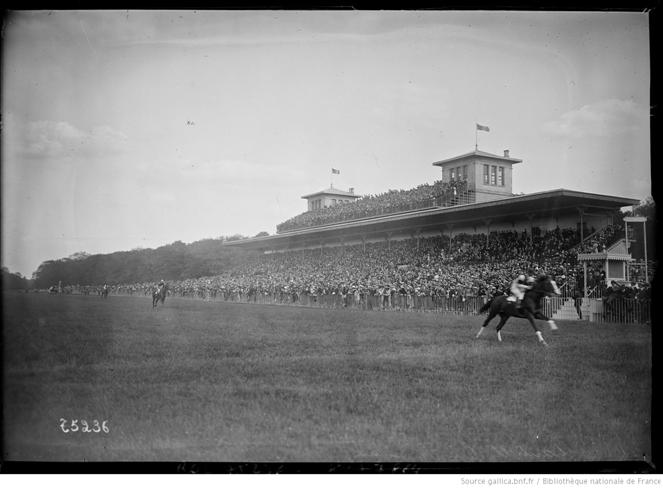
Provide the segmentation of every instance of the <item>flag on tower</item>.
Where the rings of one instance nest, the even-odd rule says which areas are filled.
[[[489,132],[490,130],[491,129],[487,126],[484,126],[477,123],[476,126],[476,130],[479,130]]]
[[[334,174],[340,174],[340,170],[333,168],[331,168],[331,173]]]

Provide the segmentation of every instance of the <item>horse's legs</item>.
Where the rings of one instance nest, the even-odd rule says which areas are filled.
[[[501,319],[497,326],[496,325],[496,330],[499,343],[500,342],[502,342],[501,331],[507,321],[509,317],[509,315],[505,313],[501,313],[503,314],[500,314]]]
[[[491,308],[488,315],[477,334],[476,337],[477,339],[481,335],[484,329],[495,316],[497,315],[495,311]]]
[[[534,314],[531,313],[533,312],[527,311],[526,314],[527,314],[527,318],[535,331],[536,334],[539,342],[540,343],[545,346],[549,346],[548,345],[544,339],[541,332],[538,328],[535,322],[534,318]]]
[[[547,322],[552,330],[557,330],[558,328],[555,322],[551,319],[544,315],[539,311],[537,311],[534,316],[539,319]]]

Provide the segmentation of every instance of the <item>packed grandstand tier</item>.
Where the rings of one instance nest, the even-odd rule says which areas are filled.
[[[305,212],[277,225],[277,232],[283,232],[320,225],[348,221],[362,218],[436,206],[440,207],[451,206],[461,203],[470,203],[463,198],[467,193],[467,180],[462,180],[447,182],[437,181],[432,184],[423,184],[408,190],[393,190],[377,195],[367,195],[353,202],[345,203]]]

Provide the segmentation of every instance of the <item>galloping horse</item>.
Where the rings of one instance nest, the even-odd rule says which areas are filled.
[[[167,287],[165,284],[163,287],[154,289],[153,294],[152,292],[153,304],[153,308],[155,308],[160,300],[163,305],[165,301],[167,293]]]
[[[554,280],[549,277],[544,275],[536,279],[531,289],[526,292],[519,308],[514,302],[507,300],[507,296],[502,295],[491,300],[482,307],[478,313],[482,313],[488,310],[489,314],[476,336],[477,339],[488,324],[496,315],[500,315],[501,319],[496,328],[498,339],[501,343],[501,330],[510,317],[527,318],[535,331],[539,341],[542,345],[548,346],[535,322],[535,318],[541,320],[547,321],[552,331],[557,329],[555,322],[542,314],[540,302],[542,297],[554,294],[559,296],[560,292]]]
[[[104,286],[101,291],[101,294],[102,298],[108,298],[109,292],[109,287],[105,285]]]

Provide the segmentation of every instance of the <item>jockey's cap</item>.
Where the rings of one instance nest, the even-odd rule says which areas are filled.
[[[521,274],[521,275],[518,276],[518,280],[522,281],[525,280],[525,276]]]

